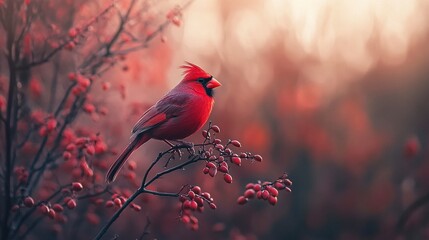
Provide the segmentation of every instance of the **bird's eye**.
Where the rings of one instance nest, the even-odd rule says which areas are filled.
[[[201,78],[200,77],[197,81],[201,83],[205,82],[203,81],[205,80]]]

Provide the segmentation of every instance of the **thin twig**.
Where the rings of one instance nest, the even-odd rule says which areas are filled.
[[[178,197],[180,193],[167,193],[154,191],[146,189],[149,185],[164,175],[182,168],[188,165],[196,162],[201,159],[199,156],[190,156],[188,161],[158,173],[150,180],[146,183],[147,176],[152,169],[154,165],[156,165],[162,157],[164,153],[165,154],[173,148],[171,148],[164,152],[159,154],[157,158],[153,161],[151,165],[146,171],[145,176],[142,181],[142,184],[133,194],[115,213],[112,217],[107,223],[98,233],[94,239],[98,240],[101,239],[106,232],[110,227],[117,219],[129,204],[137,197],[141,194],[146,193],[152,194],[160,196]]]
[[[80,36],[78,35],[72,38],[69,38],[57,47],[55,48],[49,53],[45,56],[40,59],[21,66],[17,66],[17,70],[27,69],[43,64],[47,62],[54,56],[63,49],[64,49],[67,44],[71,41]],[[88,31],[91,25],[95,22],[102,16],[108,12],[109,10],[115,6],[115,1],[113,1],[109,6],[100,13],[92,20],[83,27],[82,30],[81,34],[82,34]]]

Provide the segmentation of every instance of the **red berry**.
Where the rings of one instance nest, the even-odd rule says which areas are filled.
[[[69,209],[73,209],[76,208],[77,204],[75,200],[73,199],[72,199],[67,202],[67,206]]]
[[[254,188],[254,184],[252,183],[248,183],[245,188],[248,189],[253,189]]]
[[[221,165],[218,169],[220,172],[224,173],[228,173],[229,172],[228,167],[224,166],[226,165]]]
[[[188,215],[185,215],[181,217],[182,222],[186,224],[188,224],[190,221],[190,219]]]
[[[49,206],[44,205],[42,205],[39,207],[39,211],[43,214],[48,214],[50,210],[48,207]]]
[[[34,203],[34,199],[31,197],[29,196],[25,198],[24,201],[24,205],[29,208],[33,207],[35,202]]]
[[[188,196],[190,199],[194,199],[195,195],[196,194],[192,191],[190,191],[188,192]]]
[[[212,197],[211,196],[210,194],[211,193],[205,192],[201,194],[201,196],[208,200]]]
[[[64,48],[68,50],[72,50],[75,46],[75,43],[71,41],[67,43]]]
[[[54,209],[50,209],[48,213],[48,215],[51,219],[55,219],[56,213]]]
[[[263,190],[261,194],[262,198],[265,200],[269,198],[270,194],[267,190]]]
[[[71,158],[72,156],[72,154],[70,152],[66,151],[64,151],[63,156],[64,160],[67,160]]]
[[[277,202],[277,197],[271,196],[269,196],[268,201],[270,204],[274,206]]]
[[[206,167],[211,168],[216,168],[216,165],[212,162],[207,162]]]
[[[240,156],[242,158],[246,158],[247,156],[247,154],[245,153],[240,153],[239,157]]]
[[[137,163],[135,161],[131,160],[128,162],[128,169],[131,170],[135,170],[137,166]]]
[[[184,209],[190,209],[191,207],[191,201],[189,200],[185,200],[185,201],[182,206],[183,206]]]
[[[73,81],[76,80],[76,74],[72,72],[71,71],[68,75],[69,80]]]
[[[62,212],[64,210],[63,206],[62,206],[59,204],[54,204],[52,208],[53,209],[57,212]]]
[[[241,147],[241,143],[237,140],[233,140],[232,139],[231,144],[236,147]]]
[[[134,210],[138,212],[141,211],[141,206],[133,203],[131,203],[130,207],[134,209]]]
[[[42,126],[39,130],[39,135],[43,137],[46,137],[48,134],[47,128],[44,126]]]
[[[68,33],[69,37],[71,38],[75,38],[77,36],[78,30],[77,32],[76,28],[71,28]]]
[[[232,177],[230,174],[226,173],[225,175],[224,173],[224,179],[226,183],[232,183],[233,178]]]
[[[256,191],[260,191],[261,189],[261,185],[259,184],[255,184],[253,187],[254,190]]]
[[[111,85],[109,82],[103,82],[102,85],[102,89],[105,91],[109,89]]]
[[[226,148],[225,151],[225,152],[227,155],[231,155],[233,152],[230,148]],[[236,154],[234,155],[238,157],[238,155]]]
[[[210,203],[210,205],[209,205],[211,209],[216,209],[217,207],[214,203]]]
[[[72,198],[68,196],[69,197],[65,197],[63,200],[63,202],[67,204],[67,202],[71,200]],[[64,193],[68,193],[67,194],[71,192],[68,192],[64,191]]]
[[[215,125],[214,124],[211,128],[214,132],[219,133],[220,131],[220,130],[219,126]]]
[[[125,197],[121,196],[119,197],[118,197],[122,204],[124,204],[125,203],[127,199]]]
[[[67,145],[66,150],[69,151],[73,151],[76,147],[76,145],[72,143],[71,143]]]
[[[279,190],[281,190],[285,188],[285,184],[284,184],[280,182],[275,182],[274,185],[275,188]]]
[[[214,143],[217,144],[221,143],[221,139],[216,139],[215,138]]]
[[[198,224],[198,219],[194,216],[190,216],[190,222],[194,224]]]
[[[206,167],[203,169],[203,173],[205,174],[208,174],[210,169]]]
[[[195,197],[195,199],[194,199],[197,203],[199,207],[202,207],[204,202],[204,200],[200,197]]]
[[[196,201],[190,201],[190,209],[195,210],[198,208],[198,205]]]
[[[284,181],[285,185],[289,187],[292,186],[292,181],[289,179],[285,179]]]
[[[108,200],[107,202],[106,200],[105,207],[109,208],[112,207],[113,207],[114,203],[112,200]]]
[[[217,174],[217,168],[210,168],[209,170],[209,174],[212,178],[213,177]]]
[[[210,136],[210,135],[207,130],[203,130],[202,132],[202,136],[205,138],[209,138]]]
[[[72,190],[75,191],[81,191],[83,189],[83,185],[79,182],[73,182],[72,185]]]
[[[51,131],[55,129],[57,125],[57,121],[54,119],[49,119],[47,122],[46,126],[48,131]]]
[[[255,155],[252,157],[256,160],[255,161],[261,162],[263,159],[261,155]]]
[[[92,156],[92,154],[93,156],[95,152],[95,148],[94,145],[90,144],[92,145],[87,145],[86,148],[86,152],[87,154]]]
[[[216,143],[215,148],[220,150],[224,149],[224,146],[221,144],[217,144]]]
[[[88,113],[93,113],[95,111],[95,107],[94,105],[89,103],[85,103],[83,107],[83,110]]]
[[[247,189],[244,193],[244,197],[249,198],[249,199],[254,198],[256,193],[255,192],[253,189]]]
[[[241,205],[243,205],[247,203],[248,201],[248,199],[243,196],[241,196],[237,199],[237,203]]]
[[[232,163],[237,164],[235,165],[241,166],[241,158],[237,157],[232,157],[231,159]]]
[[[200,194],[201,192],[201,188],[198,186],[194,186],[192,189],[193,192],[197,194]]]
[[[276,197],[278,196],[278,190],[275,188],[270,186],[266,188],[270,194],[271,196]]]
[[[86,88],[91,84],[91,82],[88,78],[82,77],[84,76],[79,75],[77,81],[78,79],[78,84],[83,88],[85,89]]]
[[[122,202],[120,198],[115,198],[113,201],[116,206],[121,207],[122,206]]]

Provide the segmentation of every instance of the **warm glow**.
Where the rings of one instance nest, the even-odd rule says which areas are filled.
[[[231,64],[239,66],[244,62],[251,65],[249,61],[258,62],[258,56],[273,45],[273,40],[279,40],[284,42],[284,53],[291,61],[299,63],[303,72],[307,72],[309,80],[322,83],[356,79],[373,68],[375,64],[381,63],[391,65],[397,65],[402,63],[406,60],[410,50],[415,42],[421,40],[427,30],[428,23],[425,17],[429,11],[429,3],[423,0],[395,1],[388,0],[374,1],[369,0],[355,1],[331,0],[292,0],[288,1],[274,0],[267,1],[246,1],[241,4],[235,1],[207,1],[201,2],[197,1],[190,8],[185,20],[183,44],[187,50],[186,54],[206,56],[212,54],[219,55]],[[304,59],[312,59],[311,64]]]

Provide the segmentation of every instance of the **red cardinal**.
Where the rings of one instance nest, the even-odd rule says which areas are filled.
[[[152,138],[160,140],[175,140],[182,139],[191,135],[203,126],[208,119],[211,112],[214,101],[213,96],[213,89],[222,85],[218,81],[199,67],[190,63],[181,67],[185,69],[183,80],[160,100],[146,111],[135,125],[132,131],[131,141],[109,170],[106,177],[108,183],[114,181],[119,171],[133,151]]]

